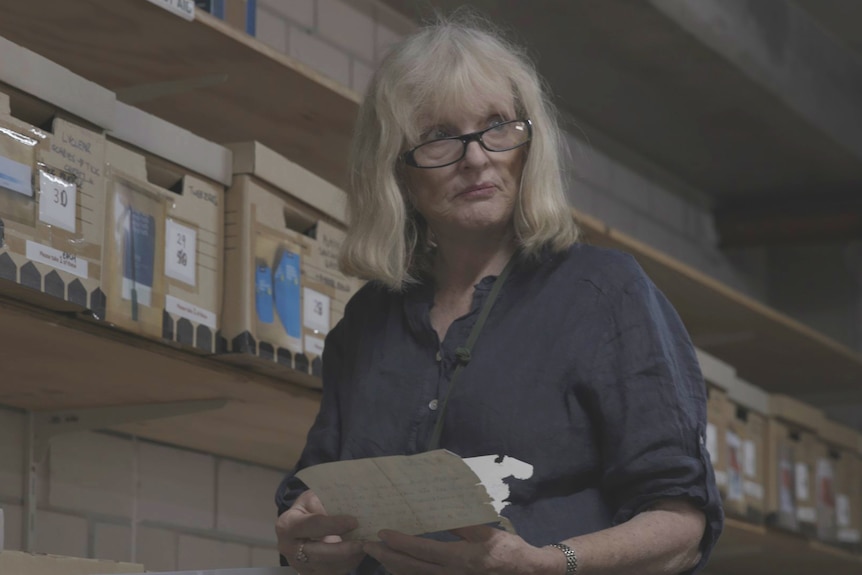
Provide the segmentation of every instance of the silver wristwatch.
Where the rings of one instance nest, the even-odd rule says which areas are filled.
[[[556,543],[548,545],[550,547],[554,547],[560,550],[565,554],[566,560],[566,566],[565,575],[576,575],[578,566],[578,559],[573,549],[567,545],[562,543]]]

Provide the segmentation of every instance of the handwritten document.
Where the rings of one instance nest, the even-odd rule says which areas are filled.
[[[329,514],[348,514],[358,518],[360,526],[344,539],[378,540],[377,533],[380,529],[391,529],[414,535],[501,521],[493,499],[474,470],[460,457],[444,449],[409,456],[391,456],[326,463],[301,470],[297,475],[319,498]],[[528,476],[533,471],[529,465],[509,459],[529,468]],[[519,475],[524,475],[524,469],[519,466]]]

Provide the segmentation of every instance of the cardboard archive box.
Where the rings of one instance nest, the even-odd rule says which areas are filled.
[[[732,385],[736,377],[736,370],[728,364],[699,349],[695,349],[706,385],[708,395],[706,440],[708,453],[715,472],[716,483],[723,501],[727,501],[729,484],[728,482],[729,458],[727,439],[728,426],[732,418],[732,406],[728,398],[727,388]],[[740,496],[740,500],[745,498]]]
[[[860,546],[862,523],[862,469],[859,448],[860,434],[853,429],[826,419],[819,428],[819,437],[825,448],[816,464],[815,489],[817,512],[817,537],[826,542],[841,545],[856,551]]]
[[[117,130],[111,133],[107,149],[106,252],[103,279],[108,301],[106,319],[124,329],[206,353],[216,352],[223,293],[223,218],[224,184],[215,178],[226,179],[230,163],[229,151],[138,110],[118,103]]]
[[[86,575],[132,573],[140,573],[144,571],[144,566],[140,564],[106,560],[90,559],[44,554],[33,554],[17,551],[1,551],[0,556],[0,573],[12,575]]]
[[[234,182],[228,193],[225,221],[226,301],[237,303],[225,308],[223,335],[232,360],[242,363],[250,361],[260,366],[286,366],[305,374],[320,376],[323,340],[343,310],[343,305],[361,284],[342,275],[337,268],[337,254],[343,239],[346,199],[343,191],[256,142],[229,145],[234,154]]]
[[[115,99],[114,94],[25,49],[0,37],[0,51],[3,55],[3,65],[0,69],[0,91],[3,95],[0,105],[0,291],[63,312],[91,309],[96,316],[104,316],[105,299],[101,286],[101,266],[103,235],[105,129],[112,128]]]
[[[728,454],[728,496],[725,507],[729,515],[734,515],[753,523],[764,523],[766,509],[767,425],[769,410],[769,394],[757,387],[739,378],[728,382],[727,393],[730,410],[726,439]]]
[[[768,524],[810,536],[816,536],[817,526],[817,516],[815,486],[815,471],[818,459],[826,452],[817,435],[817,431],[825,420],[821,410],[784,395],[774,393],[770,398],[770,412],[767,426],[768,446],[766,519]]]

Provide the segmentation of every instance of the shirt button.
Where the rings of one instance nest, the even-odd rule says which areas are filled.
[[[436,354],[436,361],[439,362],[443,360],[441,351],[438,350]]]
[[[428,406],[430,410],[435,411],[437,410],[438,406],[438,399],[434,399],[429,402]]]

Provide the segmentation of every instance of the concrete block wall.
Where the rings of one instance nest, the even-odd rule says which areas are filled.
[[[331,79],[359,93],[363,93],[377,64],[388,46],[397,41],[415,27],[413,23],[376,0],[257,0],[256,37],[276,50],[292,57]],[[229,2],[241,2],[245,0],[225,0]]]
[[[274,528],[275,514],[273,495],[284,471],[107,433],[86,432],[59,436],[53,440],[46,459],[40,465],[37,483],[36,552],[140,562],[149,570],[156,571],[278,565]],[[5,519],[5,549],[23,549],[26,416],[18,411],[0,408],[0,503]]]

